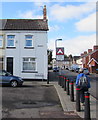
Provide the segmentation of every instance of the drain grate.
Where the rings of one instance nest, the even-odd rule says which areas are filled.
[[[56,102],[52,102],[40,101],[23,101],[25,102],[14,103],[14,105],[15,105],[17,109],[26,108],[37,108],[49,106],[54,106],[58,104]]]

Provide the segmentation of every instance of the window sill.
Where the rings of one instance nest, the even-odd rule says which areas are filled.
[[[38,73],[38,71],[22,71],[22,73]]]
[[[34,49],[34,47],[24,47],[24,49]]]
[[[5,47],[8,49],[16,49],[16,47]]]

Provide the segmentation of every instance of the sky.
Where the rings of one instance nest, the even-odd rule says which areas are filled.
[[[53,57],[55,57],[55,43],[56,39],[62,39],[62,41],[57,41],[57,47],[64,47],[65,53],[67,55],[68,55],[72,54],[73,56],[78,55],[89,49],[93,49],[93,46],[96,45],[96,1],[94,0],[86,0],[86,2],[83,1],[85,0],[74,0],[69,2],[66,0],[55,0],[51,2],[51,0],[36,0],[36,2],[33,1],[35,0],[30,0],[26,1],[20,0],[20,2],[17,0],[0,0],[0,9],[1,13],[0,15],[0,19],[39,19],[43,18],[43,6],[46,5],[47,9],[48,27],[49,25],[48,38],[48,49],[54,50],[53,51]]]

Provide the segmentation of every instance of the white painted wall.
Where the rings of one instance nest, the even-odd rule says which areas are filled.
[[[14,35],[16,36],[15,41],[15,43],[16,49],[8,49],[6,48],[5,52],[5,56],[8,57],[14,57],[13,74],[21,77],[26,79],[30,78],[28,79],[47,79],[47,32],[45,31],[32,31],[34,32],[30,31],[7,31],[5,32],[6,36],[6,44],[7,42],[7,35]],[[36,73],[23,73],[22,70],[23,63],[22,60],[23,57],[35,57],[36,59]],[[24,49],[25,45],[25,35],[33,35],[34,45],[34,49]],[[5,70],[6,68],[6,60],[5,62]]]
[[[83,67],[82,62],[82,58],[81,58],[77,60],[76,61],[77,65],[78,63],[79,68],[82,68]]]

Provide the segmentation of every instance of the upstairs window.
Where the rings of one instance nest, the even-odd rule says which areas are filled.
[[[33,47],[33,36],[31,35],[26,35],[25,38],[25,47]]]
[[[3,46],[3,35],[0,35],[0,48],[4,47]]]
[[[7,35],[7,47],[15,47],[15,35]]]

